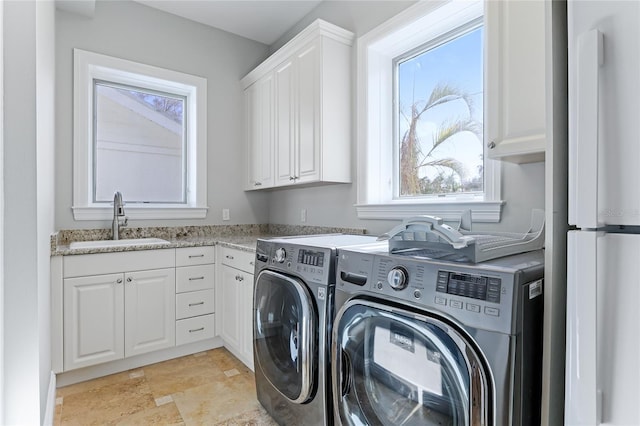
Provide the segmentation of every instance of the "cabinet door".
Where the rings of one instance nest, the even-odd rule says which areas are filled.
[[[109,274],[87,277],[69,278],[64,280],[64,320],[64,371],[124,358],[124,287],[122,274]]]
[[[244,357],[244,361],[251,370],[253,370],[253,323],[254,319],[253,314],[253,298],[254,300],[253,287],[254,275],[241,272],[240,274],[243,278],[241,284],[242,290],[241,299],[241,303],[239,311],[242,317],[240,321],[242,325],[242,330],[241,334],[242,338],[241,345],[241,352]]]
[[[164,348],[175,346],[175,268],[125,273],[125,356],[132,356]]]
[[[319,42],[315,42],[302,49],[296,56],[296,71],[297,79],[295,87],[296,93],[296,142],[294,146],[295,168],[295,183],[300,183],[320,180],[320,145],[319,124],[320,120],[319,113],[320,101],[319,97],[320,91],[319,85],[320,59],[320,53]]]
[[[221,328],[220,333],[226,345],[238,351],[241,346],[240,335],[241,331],[240,316],[238,312],[238,308],[241,304],[241,282],[239,279],[241,272],[233,268],[222,265],[221,270],[220,301],[220,314]]]
[[[485,26],[487,42],[485,85],[485,120],[487,151],[489,158],[500,159],[521,163],[544,160],[545,142],[545,6],[545,1],[490,1],[485,3]]]
[[[247,114],[248,149],[249,161],[249,180],[247,189],[258,189],[272,187],[274,182],[273,173],[273,136],[274,132],[273,111],[273,74],[268,74],[246,89],[245,93]]]
[[[294,70],[294,58],[286,61],[276,68],[274,75],[274,86],[275,94],[274,98],[275,108],[275,186],[291,185],[295,180],[295,170],[293,153],[295,140],[294,97],[295,92],[294,85],[295,81]]]

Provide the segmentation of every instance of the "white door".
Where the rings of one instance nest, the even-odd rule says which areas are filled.
[[[242,276],[241,291],[241,302],[240,311],[241,317],[240,321],[242,329],[241,331],[242,353],[249,367],[253,370],[253,295],[253,285],[254,275],[242,272],[239,276]]]
[[[132,356],[164,348],[175,346],[175,268],[162,269],[127,273],[125,279],[125,356]]]
[[[241,331],[240,318],[238,310],[241,305],[241,287],[238,278],[241,273],[236,269],[226,266],[222,266],[221,271],[221,275],[222,281],[220,287],[220,293],[221,302],[220,306],[221,324],[221,334],[226,346],[230,346],[240,353],[241,344],[240,335]]]
[[[289,185],[295,182],[295,177],[294,160],[293,156],[295,139],[294,118],[294,62],[292,59],[286,61],[277,68],[274,74],[274,86],[275,94],[274,98],[275,106],[275,185]]]
[[[64,371],[124,358],[124,287],[122,273],[64,279],[64,286]]]
[[[640,86],[638,82],[640,74],[640,1],[568,1],[569,60],[569,222],[581,228],[596,228],[607,224],[630,225],[640,225],[640,169],[638,165],[640,158],[640,133],[637,128],[640,108]]]
[[[640,333],[639,328],[640,318],[638,305],[640,294],[640,235],[574,231],[569,233],[568,245],[567,320],[567,351],[565,405],[565,423],[569,425],[640,425]]]
[[[273,112],[273,74],[268,74],[246,89],[245,94],[247,113],[247,124],[249,159],[249,180],[247,189],[259,189],[273,186],[273,135],[274,131]]]
[[[320,80],[319,76],[320,64],[320,42],[314,42],[299,52],[296,56],[296,67],[297,75],[296,94],[297,102],[296,109],[297,117],[295,153],[295,175],[297,183],[320,180],[320,114],[319,110],[320,104]]]

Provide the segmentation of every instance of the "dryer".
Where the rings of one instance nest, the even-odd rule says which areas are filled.
[[[388,254],[383,246],[369,250],[342,250],[339,255],[335,298],[337,311],[332,336],[332,369],[334,412],[336,423],[347,425],[413,425],[436,424],[469,425],[540,425],[543,303],[543,251],[539,250],[475,264]]]
[[[257,399],[280,425],[325,425],[333,423],[330,392],[331,388],[328,365],[331,324],[334,314],[334,296],[337,253],[343,247],[371,243],[377,240],[373,236],[333,234],[269,239],[260,239],[257,243],[254,285],[254,358]]]

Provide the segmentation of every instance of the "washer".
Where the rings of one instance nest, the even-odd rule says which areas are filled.
[[[540,425],[543,301],[543,250],[496,259],[479,264],[451,262],[387,254],[385,247],[372,247],[368,250],[340,250],[335,298],[337,311],[332,338],[332,371],[335,423],[347,425],[448,425]]]
[[[376,237],[345,235],[326,235],[258,240],[257,245],[254,290],[254,357],[257,398],[273,418],[281,425],[325,425],[333,423],[330,392],[330,377],[327,365],[329,358],[331,327],[334,311],[335,268],[338,251],[343,247],[376,242]]]

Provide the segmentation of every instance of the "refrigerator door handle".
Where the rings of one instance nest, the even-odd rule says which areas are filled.
[[[601,409],[602,395],[598,388],[597,359],[597,271],[596,260],[598,232],[570,231],[568,236],[567,279],[567,310],[566,345],[567,343],[565,382],[565,425],[599,425],[601,421]]]
[[[577,84],[575,97],[577,109],[573,131],[569,134],[570,139],[571,155],[575,165],[573,179],[572,179],[574,203],[570,203],[569,222],[581,228],[598,228],[598,169],[599,129],[599,76],[600,68],[603,62],[603,35],[599,30],[593,29],[580,35],[577,40],[578,47],[577,54],[576,80]]]

